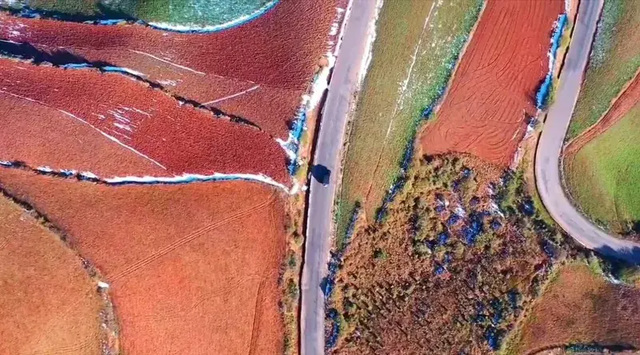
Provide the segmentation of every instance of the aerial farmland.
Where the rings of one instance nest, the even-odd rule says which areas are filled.
[[[66,0],[0,0],[0,355],[26,354],[497,354],[632,353],[639,351],[640,267],[637,125],[640,119],[639,39],[640,7],[630,0]]]

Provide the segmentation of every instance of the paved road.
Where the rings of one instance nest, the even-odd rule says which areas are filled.
[[[565,193],[561,182],[560,159],[562,153],[565,137],[582,82],[583,75],[587,62],[593,37],[603,0],[581,0],[579,6],[577,22],[566,59],[565,65],[561,73],[558,90],[555,95],[555,100],[549,110],[537,149],[535,165],[536,183],[543,202],[553,219],[572,237],[587,248],[596,250],[606,255],[619,258],[636,263],[640,263],[640,244],[622,240],[609,235],[593,224],[578,211],[574,207]]]
[[[374,21],[376,0],[353,0],[352,10],[344,31],[343,39],[329,87],[327,99],[324,105],[314,160],[314,164],[322,164],[332,171],[329,185],[324,187],[313,178],[311,182],[307,227],[307,235],[301,287],[301,350],[303,355],[324,354],[324,298],[320,286],[321,279],[326,275],[333,228],[333,207],[344,136],[350,107],[350,102],[358,87],[360,70],[365,50],[370,22]]]

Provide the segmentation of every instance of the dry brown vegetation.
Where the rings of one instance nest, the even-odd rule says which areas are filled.
[[[405,188],[391,205],[384,221],[358,229],[346,254],[337,281],[336,292],[332,306],[338,310],[343,336],[335,352],[340,354],[421,353],[477,353],[499,348],[504,335],[511,330],[524,308],[537,293],[552,264],[566,256],[567,248],[562,238],[539,218],[522,179],[503,174],[497,169],[469,158],[445,156],[422,159],[415,163]]]
[[[584,344],[597,343],[605,346],[618,345],[640,348],[640,289],[630,286],[610,283],[601,276],[596,274],[584,263],[573,263],[562,267],[531,310],[531,314],[524,323],[519,338],[512,350],[512,354],[534,353],[538,350],[570,344]]]
[[[0,185],[19,200],[26,201],[67,234],[72,245],[101,271],[108,283],[121,327],[121,341],[123,351],[136,354],[191,353],[230,354],[252,352],[274,354],[283,351],[282,319],[278,309],[280,294],[278,279],[285,246],[282,197],[274,189],[261,184],[241,182],[195,183],[185,185],[125,186],[109,186],[39,175],[18,169],[0,169]]]
[[[99,316],[102,305],[95,284],[86,272],[80,259],[53,233],[41,225],[39,221],[2,195],[0,197],[0,354],[100,354],[102,337]]]

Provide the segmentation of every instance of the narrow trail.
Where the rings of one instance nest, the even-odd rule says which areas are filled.
[[[120,354],[119,343],[118,339],[120,331],[117,315],[115,313],[112,301],[108,291],[108,287],[100,287],[100,285],[109,285],[108,281],[92,262],[80,254],[78,250],[74,248],[70,241],[71,237],[64,231],[51,222],[48,217],[26,201],[19,198],[10,193],[0,180],[0,194],[20,207],[24,212],[32,215],[43,227],[47,229],[61,241],[64,246],[70,250],[80,261],[87,275],[96,284],[96,291],[102,300],[102,308],[99,315],[103,324],[100,328],[102,332],[103,355],[113,355]]]

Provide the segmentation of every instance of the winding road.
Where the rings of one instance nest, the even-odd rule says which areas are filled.
[[[341,155],[346,127],[353,99],[358,90],[363,59],[366,54],[367,40],[376,12],[376,0],[352,0],[352,8],[343,33],[343,38],[329,86],[326,102],[323,107],[313,163],[324,165],[332,172],[328,186],[324,186],[311,178],[305,250],[301,287],[301,353],[311,355],[324,354],[324,296],[320,286],[321,281],[328,271],[329,254],[333,231],[333,212],[334,200],[341,162]]]
[[[535,166],[536,184],[543,203],[550,214],[563,230],[585,247],[596,251],[604,255],[625,260],[634,263],[640,263],[640,244],[620,239],[608,234],[592,223],[576,209],[563,189],[561,170],[564,141],[581,86],[599,16],[603,5],[603,0],[582,0],[579,5],[577,21],[559,81],[554,103],[550,106],[538,145],[536,153]]]

